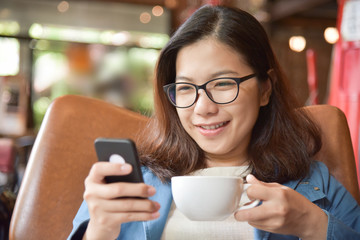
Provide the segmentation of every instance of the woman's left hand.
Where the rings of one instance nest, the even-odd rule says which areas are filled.
[[[327,226],[328,222],[327,216],[325,212],[302,195],[294,190],[285,186],[275,183],[269,183],[261,182],[252,175],[247,176],[248,183],[252,184],[247,190],[247,194],[250,199],[258,199],[262,200],[262,205],[250,209],[240,210],[234,214],[237,221],[246,221],[251,225],[256,228],[270,232],[289,235],[294,235],[302,239],[326,239]]]

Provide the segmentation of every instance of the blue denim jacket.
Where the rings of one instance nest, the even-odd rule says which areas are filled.
[[[328,216],[327,240],[343,240],[360,239],[360,207],[351,195],[341,184],[330,175],[326,166],[320,162],[313,162],[309,175],[303,180],[292,181],[288,182],[284,185],[294,189],[321,208]],[[163,183],[148,169],[144,167],[143,170],[144,179],[146,183],[155,187],[157,192],[151,199],[158,202],[161,206],[159,218],[155,220],[142,222],[133,222],[122,224],[121,228],[121,232],[117,239],[120,240],[134,239],[145,240],[160,240],[172,202],[171,187],[169,183]],[[73,229],[68,239],[81,239],[86,229],[89,218],[89,214],[86,203],[84,200],[73,222]],[[294,236],[275,234],[257,229],[254,230],[254,239],[265,240],[265,239],[290,240],[299,238]]]

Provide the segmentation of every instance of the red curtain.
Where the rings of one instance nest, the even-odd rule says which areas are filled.
[[[344,0],[338,0],[338,16],[337,25],[340,35],[339,41],[335,44],[332,62],[331,78],[331,82],[328,103],[338,107],[344,112],[348,120],[356,161],[359,184],[360,184],[359,158],[360,154],[359,142],[360,134],[360,60],[360,1]]]

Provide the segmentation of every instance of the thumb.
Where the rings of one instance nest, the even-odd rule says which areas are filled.
[[[246,179],[247,183],[252,184],[260,184],[261,182],[261,181],[257,179],[254,175],[250,174],[249,173],[246,177]]]
[[[248,184],[256,184],[267,187],[279,187],[279,184],[274,182],[272,183],[271,181],[270,183],[261,181],[262,180],[258,180],[254,175],[250,174],[246,176],[246,180]]]

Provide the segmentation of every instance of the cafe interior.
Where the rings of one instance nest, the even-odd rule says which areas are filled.
[[[274,51],[293,89],[304,106],[331,105],[341,112],[345,124],[337,134],[328,136],[349,159],[347,163],[333,163],[334,174],[352,172],[351,178],[346,179],[359,203],[360,113],[360,1],[344,0],[91,0],[0,0],[0,189],[1,211],[5,217],[1,221],[0,237],[15,239],[64,239],[71,229],[71,221],[79,205],[79,196],[68,196],[70,191],[59,189],[66,179],[68,185],[78,185],[79,192],[83,191],[83,173],[78,180],[72,180],[81,166],[59,158],[60,154],[77,151],[66,147],[83,141],[81,134],[102,134],[94,125],[115,125],[104,115],[119,109],[126,109],[136,113],[141,122],[153,114],[153,88],[154,68],[160,52],[175,31],[196,9],[206,4],[238,7],[251,13],[266,29]],[[54,216],[56,223],[63,222],[61,226],[54,226],[48,215],[50,211],[67,212],[61,204],[72,205],[72,210],[62,218]],[[87,151],[96,162],[91,143],[75,156]],[[52,152],[48,145],[61,145],[61,153]],[[75,169],[63,175],[64,169]],[[52,127],[60,129],[51,133]],[[346,171],[338,170],[346,165]],[[49,199],[42,204],[42,198]],[[53,163],[45,163],[53,158]],[[63,132],[67,133],[57,140]],[[44,182],[51,186],[45,187]]]

